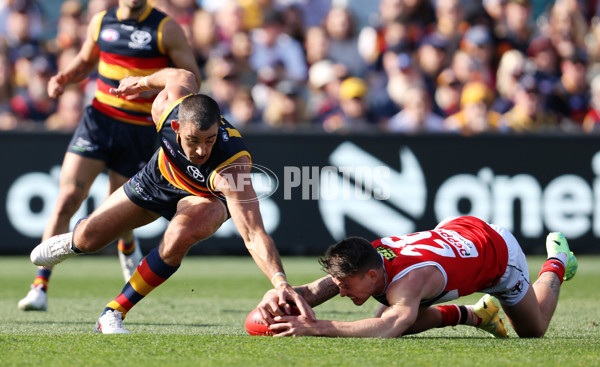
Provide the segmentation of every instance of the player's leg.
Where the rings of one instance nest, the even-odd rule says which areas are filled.
[[[571,251],[565,238],[561,233],[550,233],[546,240],[548,259],[542,267],[537,281],[529,288],[521,301],[514,305],[503,305],[503,310],[517,333],[521,337],[541,337],[545,334],[557,305],[560,290],[563,280],[569,280],[574,276],[577,269],[577,260]]]
[[[119,295],[112,301],[108,303],[95,326],[95,331],[106,334],[117,333],[129,333],[122,325],[122,320],[130,309],[153,290],[169,278],[178,268],[184,256],[194,244],[212,235],[228,217],[227,209],[220,199],[188,196],[179,201],[176,213],[169,224],[160,245],[152,250],[142,261]]]
[[[84,157],[67,151],[64,158],[60,175],[59,186],[59,194],[43,233],[42,242],[55,235],[68,232],[71,218],[79,208],[88,194],[90,188],[97,176],[101,173],[105,166],[104,161]],[[47,310],[47,297],[46,292],[53,267],[39,267],[30,290],[25,298],[19,301],[18,308],[22,310]]]
[[[139,242],[135,236],[133,230],[129,230],[122,234],[117,243],[118,250],[118,254],[123,274],[125,281],[128,281],[143,257],[139,244]],[[109,180],[108,195],[114,192],[129,180],[129,178],[120,174],[113,170],[108,171]]]

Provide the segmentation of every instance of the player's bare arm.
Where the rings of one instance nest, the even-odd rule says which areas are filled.
[[[152,116],[155,123],[160,120],[164,112],[177,100],[190,94],[196,93],[198,89],[195,75],[191,72],[186,70],[173,68],[166,68],[144,77],[128,77],[121,80],[118,88],[111,88],[110,93],[116,96],[121,96],[134,95],[149,90],[162,89],[154,101],[152,107]]]
[[[252,185],[249,174],[250,168],[250,159],[245,155],[227,165],[227,169],[222,169],[215,176],[213,183],[215,189],[223,193],[226,198],[231,217],[253,259],[266,276],[270,279],[279,297],[279,305],[283,306],[290,301],[294,302],[302,314],[314,320],[314,312],[305,300],[297,294],[287,282],[279,254],[271,237],[266,233],[259,208],[259,203]]]
[[[332,298],[339,294],[339,289],[333,281],[331,276],[328,275],[305,285],[292,287],[311,307],[315,307]],[[274,322],[273,316],[280,315],[280,316],[292,314],[292,309],[287,303],[283,308],[278,304],[279,298],[275,290],[271,289],[264,295],[262,300],[257,307],[263,317],[270,323]]]
[[[165,22],[163,29],[163,35],[168,35],[168,37],[163,37],[163,47],[166,53],[177,68],[184,69],[193,72],[196,78],[196,82],[199,89],[202,79],[200,71],[192,50],[188,42],[182,29],[173,19],[170,19]],[[192,93],[197,93],[198,89],[197,89]]]
[[[95,39],[95,33],[99,27],[101,20],[101,14],[96,14],[91,20],[87,29],[86,38],[79,52],[73,60],[69,63],[65,69],[60,71],[49,80],[48,85],[48,95],[52,98],[56,98],[62,94],[64,90],[64,86],[70,83],[81,81],[88,76],[95,67],[99,59],[100,51]]]

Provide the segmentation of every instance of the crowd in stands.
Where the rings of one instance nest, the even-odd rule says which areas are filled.
[[[530,133],[547,132],[590,133],[600,131],[600,4],[595,1],[557,0],[380,0],[368,24],[359,24],[357,10],[349,0],[153,0],[151,4],[174,18],[183,28],[203,73],[201,92],[209,94],[218,101],[226,118],[240,129],[291,130],[318,129],[330,132],[363,132],[380,130],[407,134],[427,132],[451,132],[469,135],[487,132],[510,133]],[[0,130],[41,128],[70,131],[77,125],[83,107],[91,102],[95,86],[93,77],[69,88],[58,100],[49,99],[46,90],[47,80],[73,58],[81,46],[88,20],[95,13],[118,4],[116,0],[61,1],[55,36],[47,37],[44,12],[36,0],[0,0]],[[533,12],[533,3],[543,11]]]

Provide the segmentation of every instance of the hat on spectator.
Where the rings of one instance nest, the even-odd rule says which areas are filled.
[[[488,44],[489,44],[493,41],[492,36],[489,30],[486,26],[480,25],[474,25],[464,34],[464,39],[469,41],[473,43],[478,46],[482,46]]]
[[[462,91],[461,98],[461,107],[471,104],[475,104],[480,102],[484,102],[489,105],[492,101],[493,96],[492,94],[492,90],[485,84],[482,82],[476,81],[474,82],[470,82],[465,85]]]
[[[535,57],[541,52],[548,50],[554,51],[554,48],[550,39],[544,36],[539,36],[532,40],[526,52],[527,56],[531,57]]]
[[[331,60],[320,60],[312,65],[309,70],[309,82],[313,87],[318,89],[321,88],[330,82],[336,79],[333,63]]]
[[[367,92],[367,86],[365,82],[361,78],[355,77],[351,77],[346,79],[341,83],[340,88],[340,99],[345,100],[356,98],[361,98],[365,96]]]

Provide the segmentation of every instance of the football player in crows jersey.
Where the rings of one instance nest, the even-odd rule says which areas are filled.
[[[519,337],[541,337],[545,334],[557,304],[561,284],[575,275],[578,264],[563,234],[559,232],[550,233],[546,240],[548,258],[542,267],[537,280],[531,285],[525,256],[516,239],[508,230],[473,217],[466,216],[445,220],[433,230],[393,237],[382,238],[371,242],[357,236],[346,239],[330,247],[320,262],[328,275],[309,284],[295,288],[311,306],[315,306],[337,295],[348,297],[357,305],[362,305],[371,296],[380,302],[381,306],[373,318],[349,322],[309,319],[302,316],[291,316],[280,310],[279,300],[272,291],[267,292],[258,307],[264,317],[275,323],[269,327],[278,336],[299,336],[306,335],[356,337],[398,337],[440,327],[462,324],[478,327],[499,338],[508,336],[502,321],[498,316],[499,308],[490,294],[497,298],[506,316]],[[446,302],[475,292],[486,293],[477,304],[470,306],[447,305],[431,306],[436,303]]]
[[[193,73],[180,69],[167,68],[146,77],[128,77],[121,81],[119,87],[111,90],[115,96],[134,95],[144,90],[161,89],[152,106],[152,113],[162,145],[147,165],[123,186],[117,190],[87,218],[81,220],[72,232],[53,237],[40,244],[32,251],[31,258],[35,265],[53,265],[79,253],[95,252],[106,246],[121,233],[147,224],[162,216],[170,220],[160,244],[145,257],[119,295],[107,305],[96,324],[95,331],[105,333],[129,333],[122,325],[122,319],[133,306],[175,272],[191,246],[210,236],[230,217],[233,221],[253,259],[274,285],[279,303],[294,302],[308,319],[315,318],[312,309],[288,284],[278,252],[272,239],[265,231],[256,194],[249,179],[251,158],[238,131],[221,116],[219,107],[213,99],[205,95],[195,93],[198,87]]]
[[[118,7],[103,11],[93,16],[88,26],[85,40],[76,58],[49,80],[48,89],[49,96],[55,98],[61,95],[66,84],[82,81],[98,66],[97,90],[92,104],[86,108],[80,123],[67,149],[60,174],[58,198],[43,233],[42,240],[68,231],[71,218],[80,207],[96,177],[107,167],[110,193],[115,191],[146,164],[156,149],[156,131],[150,112],[156,92],[148,92],[126,97],[117,97],[110,94],[109,90],[118,86],[120,80],[127,76],[145,76],[171,64],[193,72],[199,83],[201,77],[195,59],[182,30],[174,20],[148,5],[146,0],[120,0]],[[47,310],[47,289],[52,267],[39,267],[30,291],[18,304],[18,308],[24,310]],[[118,243],[119,255],[125,281],[130,278],[143,255],[131,230],[123,233]]]

